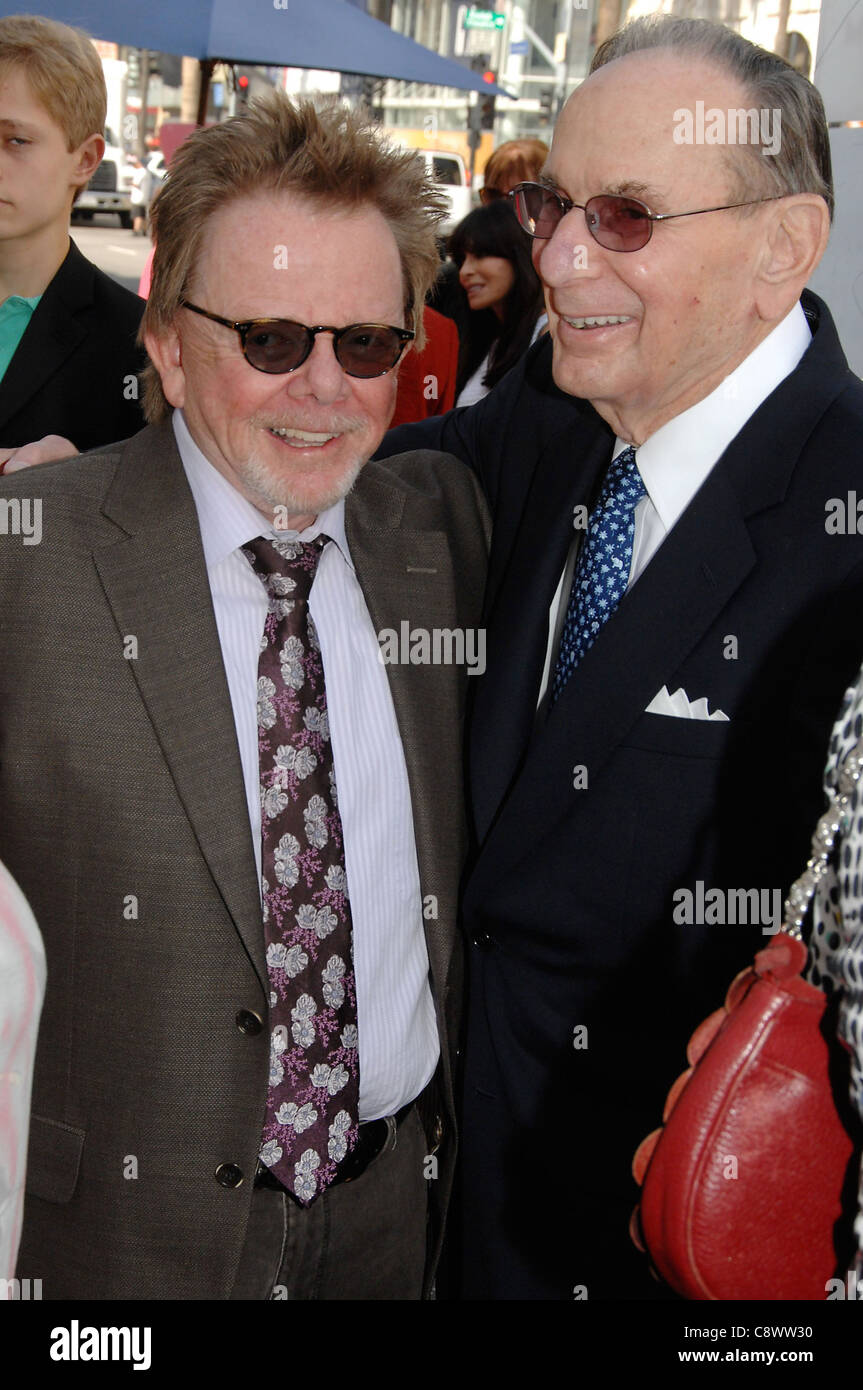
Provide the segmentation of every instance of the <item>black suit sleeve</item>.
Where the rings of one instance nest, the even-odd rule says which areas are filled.
[[[484,442],[489,438],[489,422],[492,434],[496,434],[494,415],[495,403],[489,413],[490,395],[473,406],[454,409],[441,416],[434,416],[422,421],[401,425],[387,432],[375,457],[381,459],[407,452],[429,449],[454,455],[474,470],[485,488],[484,465]]]
[[[0,382],[0,442],[5,447],[19,447],[53,433],[66,437],[82,452],[136,434],[145,423],[140,403],[140,388],[135,379],[146,364],[146,355],[135,339],[146,303],[105,274],[85,258],[72,241],[66,256],[43,294]]]
[[[488,394],[474,405],[455,409],[443,415],[418,422],[399,426],[386,434],[375,457],[384,458],[411,451],[429,449],[452,454],[474,470],[493,508],[495,503],[501,466],[521,441],[513,439],[511,427],[514,421],[524,422],[531,417],[542,428],[546,420],[537,421],[531,398],[533,387],[532,380],[538,372],[543,382],[550,381],[550,344],[545,336],[512,368]]]
[[[556,449],[562,459],[578,461],[579,450],[591,447],[598,428],[607,434],[610,448],[614,435],[587,403],[565,393],[554,384],[552,370],[552,341],[544,334],[484,398],[472,406],[453,410],[445,415],[397,427],[386,434],[375,457],[382,458],[421,449],[439,450],[455,456],[476,472],[494,517],[504,497],[517,496],[510,504],[522,508],[525,488],[539,459],[548,447]]]

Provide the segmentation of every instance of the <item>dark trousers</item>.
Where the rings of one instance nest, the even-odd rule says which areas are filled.
[[[427,1183],[425,1175],[426,1140],[415,1105],[381,1152],[359,1178],[330,1188],[307,1208],[300,1207],[289,1195],[266,1188],[255,1189],[247,1235],[232,1298],[236,1300],[420,1300],[422,1292],[427,1240]]]

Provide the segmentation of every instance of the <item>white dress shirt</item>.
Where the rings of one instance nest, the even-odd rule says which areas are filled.
[[[5,867],[0,863],[0,1279],[9,1280],[14,1276],[24,1202],[25,1174],[30,1122],[30,1104],[34,1061],[46,976],[45,955],[41,937],[28,903]],[[0,1300],[10,1297],[10,1290],[5,1285]]]
[[[430,984],[410,794],[403,749],[377,637],[348,551],[343,501],[320,515],[299,538],[308,542],[323,531],[334,543],[324,546],[308,601],[321,646],[353,928],[353,953],[357,992],[360,1081],[359,1111],[362,1122],[394,1113],[420,1093],[434,1072],[440,1052]],[[258,659],[268,606],[265,588],[239,548],[256,537],[296,539],[296,532],[279,531],[207,461],[191,437],[181,411],[172,417],[176,439],[197,512],[236,730],[259,880],[261,876],[261,826],[257,716]]]
[[[811,334],[800,302],[713,392],[659,428],[636,451],[636,463],[647,492],[636,505],[632,561],[627,589],[636,581],[736,435],[763,402],[796,367],[811,342]],[[548,646],[538,700],[544,699],[557,646],[556,639],[563,593],[570,588],[572,564],[565,566],[550,607]],[[630,443],[617,436],[611,459],[615,459]]]

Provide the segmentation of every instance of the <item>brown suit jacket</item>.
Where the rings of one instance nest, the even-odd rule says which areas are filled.
[[[42,1279],[44,1298],[227,1298],[244,1240],[266,1100],[269,1029],[251,1037],[237,1026],[239,1010],[266,1015],[268,989],[259,895],[234,726],[193,500],[168,426],[147,428],[126,443],[1,480],[0,498],[41,500],[43,535],[37,546],[11,534],[0,539],[0,854],[29,898],[45,939],[49,976],[35,1071],[26,1204],[18,1274]],[[477,485],[466,467],[442,455],[418,454],[365,467],[346,507],[348,545],[376,628],[477,626],[486,559],[485,513]],[[465,842],[462,816],[461,727],[468,678],[464,667],[388,665],[388,673],[411,785],[422,892],[437,898],[437,915],[424,923],[442,1047],[443,1137],[438,1181],[431,1184],[435,1252],[451,1186],[454,1151],[452,1072],[462,981],[456,938],[456,895]],[[226,1161],[239,1166],[247,1178],[237,1189],[219,1186],[214,1171]]]

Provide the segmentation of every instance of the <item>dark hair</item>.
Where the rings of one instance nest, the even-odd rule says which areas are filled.
[[[460,345],[457,390],[461,389],[489,352],[491,363],[482,383],[489,387],[496,384],[523,354],[530,344],[543,304],[542,286],[531,261],[531,241],[519,225],[514,211],[508,200],[501,200],[472,211],[455,229],[449,238],[448,249],[451,258],[459,268],[468,253],[478,258],[490,256],[506,259],[514,269],[513,286],[504,300],[502,320],[490,309],[472,312]]]

